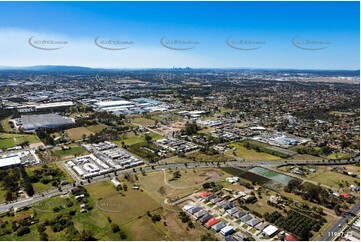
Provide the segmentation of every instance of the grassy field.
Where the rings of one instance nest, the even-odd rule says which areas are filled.
[[[5,198],[6,192],[5,190],[0,189],[0,203],[1,203],[5,202]]]
[[[165,163],[169,164],[172,163],[185,163],[192,162],[192,161],[184,157],[180,157],[176,156],[174,157],[172,157],[165,160]]]
[[[297,154],[298,153],[291,149],[287,149],[274,146],[261,142],[254,140],[246,140],[241,142],[242,144],[246,144],[248,143],[252,149],[258,149],[261,151],[284,158]]]
[[[314,156],[307,154],[297,154],[292,157],[292,158],[296,160],[322,160],[323,158],[315,156]]]
[[[94,133],[90,131],[90,130],[84,127],[76,127],[78,128],[74,128],[66,130],[65,131],[66,134],[70,139],[75,140],[79,140],[83,138],[83,134],[84,135],[88,136]]]
[[[229,145],[227,146],[236,148],[235,152],[236,156],[242,158],[246,160],[252,161],[263,160],[261,161],[268,160],[273,161],[277,160],[281,160],[283,158],[262,152],[258,152],[252,149],[248,149],[244,147],[241,143],[237,142]],[[233,155],[233,151],[234,150],[230,149],[226,151],[227,156],[228,155]]]
[[[166,173],[166,177],[169,183],[170,184],[175,187],[187,187],[196,186],[202,184],[203,182],[210,181],[214,180],[220,177],[221,177],[222,172],[218,170],[214,169],[192,169],[194,170],[188,169],[190,170],[183,170],[179,171],[181,177],[177,179],[172,180],[173,176],[173,171],[167,171]]]
[[[215,130],[214,128],[205,128],[200,130],[196,133],[203,134],[207,134]]]
[[[147,211],[151,211],[156,209],[160,207],[160,204],[150,197],[146,193],[139,190],[132,190],[132,184],[126,183],[128,187],[128,191],[124,192],[123,190],[123,195],[119,193],[109,181],[94,184],[87,187],[89,194],[95,199],[101,199],[97,204],[98,208],[100,208],[106,216],[108,216],[115,222],[120,225],[131,221],[138,218],[139,216],[143,216]]]
[[[95,125],[87,126],[86,129],[87,129],[91,132],[93,133],[97,133],[108,127],[107,125],[101,124],[97,124],[99,125]]]
[[[154,120],[141,117],[136,117],[138,118],[134,118],[133,122],[140,125],[145,126],[150,126],[155,124],[155,121]]]
[[[229,160],[234,160],[233,158],[226,156],[222,154],[212,155],[208,155],[201,152],[194,152],[196,153],[187,154],[186,157],[187,158],[191,160],[203,162],[223,162]]]
[[[12,147],[20,144],[24,142],[35,143],[41,142],[39,138],[35,135],[23,134],[16,134],[0,133],[0,148],[4,149]]]
[[[257,194],[257,202],[253,203],[247,204],[247,207],[251,209],[253,211],[255,211],[263,215],[263,214],[267,213],[265,212],[272,213],[273,211],[277,211],[281,213],[282,214],[284,214],[283,211],[272,206],[267,204],[267,202],[270,196],[275,195],[276,193],[272,191],[268,191],[267,194],[264,192],[261,193],[262,198],[260,198]]]
[[[320,183],[331,187],[335,187],[337,188],[342,184],[346,185],[346,181],[349,185],[354,184],[355,186],[355,182],[359,181],[359,179],[346,175],[332,171],[327,170],[327,167],[319,167],[317,172],[313,173],[310,174],[308,178],[309,179],[318,183]]]
[[[5,132],[8,132],[15,131],[11,129],[9,122],[9,118],[8,118],[1,120],[1,124]]]
[[[88,151],[87,151],[82,147],[77,144],[72,144],[67,146],[72,149],[64,150],[63,150],[59,147],[53,149],[53,153],[57,158],[58,160],[67,159],[71,157],[77,156],[84,155],[88,154]]]
[[[12,138],[5,138],[1,136],[0,137],[0,149],[5,149],[16,146],[15,140]]]
[[[141,134],[137,136],[135,136],[133,132],[128,132],[127,134],[127,138],[123,140],[116,141],[111,141],[113,142],[119,146],[121,146],[122,141],[127,145],[131,145],[143,142],[145,141],[145,135],[143,134]],[[153,132],[151,132],[148,134],[152,137],[152,141],[159,140],[159,139],[163,139],[164,137]]]
[[[106,216],[100,210],[95,207],[86,213],[80,213],[80,208],[73,195],[68,194],[68,196],[59,196],[43,200],[34,204],[33,203],[33,208],[31,208],[26,211],[17,212],[16,216],[23,214],[36,214],[36,218],[39,219],[39,223],[43,223],[47,220],[53,220],[57,221],[56,217],[60,215],[66,216],[71,210],[77,211],[75,215],[71,216],[71,220],[74,224],[74,226],[78,231],[87,230],[91,230],[96,240],[120,240],[119,234],[114,234],[111,229],[111,225],[108,221]],[[31,233],[22,236],[18,236],[14,233],[1,237],[1,240],[39,240],[39,234],[37,230],[38,223],[29,226]],[[53,232],[51,226],[47,226],[45,232],[48,236],[48,240],[70,240],[75,239],[65,229],[59,232]],[[15,217],[13,216],[5,216],[2,220],[9,221]],[[91,207],[94,205],[94,200],[88,197],[88,203]],[[67,200],[72,202],[74,204],[69,207],[64,206]],[[53,212],[53,207],[62,207],[59,212]],[[11,222],[6,226],[11,228]]]
[[[70,175],[66,172],[62,166],[55,163],[48,163],[47,166],[51,169],[58,169],[61,171],[61,175],[57,177],[44,177],[49,180],[51,181],[45,184],[44,183],[40,181],[38,182],[32,183],[35,193],[41,193],[50,189],[54,188],[51,184],[53,180],[59,179],[61,181],[66,180],[70,182],[74,182]],[[28,167],[25,168],[28,175],[31,176],[33,175],[35,170],[41,170],[43,165],[39,164],[34,166]]]
[[[347,159],[352,157],[352,155],[343,153],[334,153],[332,154],[327,156],[328,159]]]

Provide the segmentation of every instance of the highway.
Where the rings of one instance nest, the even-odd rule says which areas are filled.
[[[331,241],[334,237],[338,237],[343,230],[344,228],[351,219],[359,213],[360,209],[360,203],[357,203],[351,208],[347,214],[342,217],[334,224],[332,226],[320,239],[320,241]]]

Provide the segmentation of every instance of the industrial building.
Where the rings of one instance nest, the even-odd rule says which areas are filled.
[[[55,127],[63,125],[70,124],[74,123],[74,119],[61,116],[57,114],[42,114],[40,115],[22,115],[20,119],[15,119],[16,125],[18,128],[22,128],[25,131],[29,132],[34,131],[40,128],[46,128]]]
[[[85,179],[113,172],[119,170],[129,169],[130,168],[141,165],[145,162],[124,151],[116,146],[116,145],[109,142],[103,142],[96,144],[83,144],[83,147],[93,154],[75,158],[66,162],[66,165],[74,171],[80,178]]]
[[[19,150],[3,153],[1,153],[0,158],[0,168],[7,168],[16,167],[22,165],[26,166],[31,165],[33,165],[39,163],[39,158],[35,155],[35,150],[31,149],[32,150]]]
[[[150,112],[163,111],[167,111],[169,108],[169,106],[162,102],[147,98],[138,98],[134,99],[130,100],[132,101],[122,100],[102,101],[98,102],[94,102],[92,105],[94,108],[100,111],[104,111],[111,112],[115,114],[125,114],[123,115],[132,114],[145,113]]]

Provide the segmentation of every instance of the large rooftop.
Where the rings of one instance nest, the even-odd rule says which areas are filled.
[[[39,128],[46,127],[55,127],[68,124],[74,123],[74,120],[70,118],[59,116],[61,115],[55,114],[43,114],[39,115],[22,115],[21,118],[22,126],[24,130],[35,130]]]

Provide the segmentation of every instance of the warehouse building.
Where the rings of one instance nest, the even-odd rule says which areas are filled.
[[[29,132],[34,131],[40,128],[47,128],[56,127],[68,124],[70,124],[74,123],[74,119],[61,116],[57,114],[43,114],[39,115],[22,115],[20,119],[16,119],[16,126],[23,129],[25,131]]]

